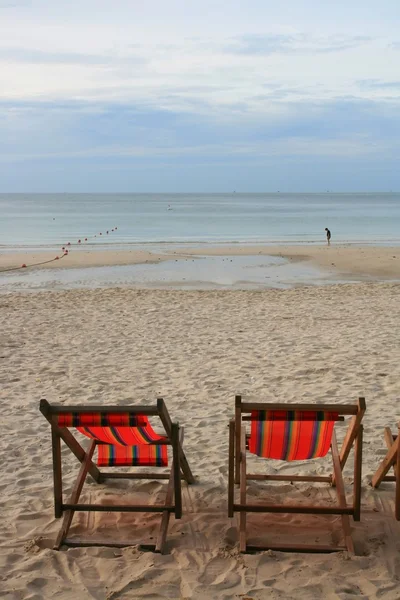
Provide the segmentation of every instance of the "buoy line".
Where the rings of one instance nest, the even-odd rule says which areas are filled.
[[[69,242],[62,247],[63,254],[61,256],[57,256],[51,259],[37,263],[30,264],[28,265],[24,263],[20,266],[7,268],[4,269],[0,268],[0,273],[2,273],[20,270],[26,268],[44,265],[55,261],[64,258],[69,255],[69,250],[66,248],[71,246],[71,242]],[[86,242],[90,239],[97,238],[97,234],[89,237],[84,238],[84,242]],[[111,230],[111,233],[115,231],[119,228],[115,227]],[[81,244],[82,240],[78,238],[77,244]],[[110,230],[106,230],[106,236],[110,233]],[[102,236],[104,234],[101,232],[99,232],[98,236]]]

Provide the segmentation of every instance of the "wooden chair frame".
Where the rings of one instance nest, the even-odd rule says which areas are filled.
[[[356,522],[360,520],[362,462],[362,447],[363,427],[361,422],[366,409],[364,398],[359,398],[357,404],[350,405],[330,404],[303,404],[243,402],[241,396],[235,396],[235,418],[230,421],[229,430],[229,471],[228,494],[228,516],[232,518],[235,512],[239,512],[239,543],[241,552],[253,552],[270,549],[279,551],[320,552],[330,552],[346,550],[354,554],[354,545],[351,537],[350,514]],[[352,416],[340,453],[338,449],[335,432],[332,437],[331,450],[333,465],[333,472],[331,476],[269,475],[246,473],[246,452],[249,437],[242,422],[251,420],[251,416],[243,416],[257,410],[276,410],[321,411],[338,413],[340,421],[346,416]],[[268,544],[264,546],[252,546],[247,544],[246,531],[246,516],[248,512],[255,513],[286,513],[340,515],[346,544],[342,546]],[[337,491],[338,506],[267,504],[248,504],[246,496],[248,480],[299,482],[329,482]],[[347,504],[342,472],[354,444],[354,485],[353,502],[351,506]],[[240,485],[239,502],[235,504],[235,483]]]
[[[395,482],[395,516],[396,520],[400,521],[400,424],[399,422],[397,435],[393,436],[389,427],[386,427],[384,431],[384,436],[388,451],[385,457],[372,478],[371,484],[374,488],[378,488],[382,481],[386,482],[387,481]],[[394,475],[392,476],[387,474],[393,467]]]
[[[119,542],[80,540],[72,540],[67,537],[75,511],[152,512],[162,512],[160,526],[156,544],[141,544],[142,549],[163,553],[165,545],[170,516],[173,512],[176,519],[180,519],[182,514],[181,476],[189,485],[195,482],[182,447],[183,439],[183,430],[178,423],[172,422],[163,399],[158,397],[156,406],[80,406],[52,405],[43,398],[40,402],[40,410],[51,425],[52,441],[55,518],[63,517],[63,521],[53,549],[59,550],[63,544],[71,547],[90,546],[103,546],[122,547],[134,545],[134,541]],[[86,451],[67,427],[59,426],[57,419],[59,414],[71,412],[78,413],[93,412],[107,414],[129,413],[134,415],[159,416],[165,431],[166,439],[152,444],[166,444],[172,447],[172,461],[169,473],[150,472],[128,473],[102,471],[91,461],[97,444],[97,440],[92,440]],[[107,479],[169,479],[164,504],[138,505],[140,504],[120,505],[89,504],[79,503],[79,498],[88,472],[99,485]],[[66,503],[63,500],[62,467],[61,460],[61,440],[65,443],[81,464],[79,472],[70,496]]]

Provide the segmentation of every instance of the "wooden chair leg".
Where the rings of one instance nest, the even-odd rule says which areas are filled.
[[[169,522],[171,513],[168,511],[164,511],[162,515],[160,527],[155,548],[155,552],[159,553],[164,554],[165,545],[166,541]],[[170,474],[165,501],[165,505],[170,505],[172,501],[174,495],[175,485],[175,476],[176,470],[174,466],[174,458],[171,464]],[[181,447],[183,441],[184,433],[183,428],[179,428],[179,446]]]
[[[241,506],[246,506],[246,490],[247,486],[246,473],[246,435],[245,428],[244,425],[241,429],[241,440],[240,463],[240,502]],[[240,552],[246,552],[247,541],[246,540],[246,512],[240,510],[239,519],[239,540]]]
[[[175,519],[180,519],[182,515],[182,501],[181,488],[180,465],[180,455],[179,448],[180,450],[179,437],[179,425],[176,423],[172,423],[171,434],[171,439],[173,455],[173,461],[172,468],[174,472],[174,492],[175,514]]]
[[[354,458],[354,480],[353,487],[354,485],[353,498],[353,517],[354,521],[360,521],[361,503],[361,493],[362,471],[362,455],[363,433],[363,425],[360,425],[359,429],[358,434],[355,441]]]
[[[157,407],[160,418],[164,426],[165,431],[167,435],[171,438],[172,434],[172,422],[163,398],[157,398]],[[180,463],[180,467],[182,470],[185,480],[190,484],[194,483],[195,479],[192,473],[184,452],[182,446],[181,441],[179,445]]]
[[[75,504],[78,500],[90,467],[91,461],[96,445],[96,441],[93,440],[80,467],[79,473],[73,488],[71,494],[68,504]],[[74,510],[70,509],[65,511],[62,524],[54,546],[54,550],[59,550],[68,533],[74,514]]]
[[[240,484],[240,464],[241,442],[241,396],[237,395],[235,398],[235,484]]]
[[[234,513],[233,507],[234,501],[234,481],[235,459],[234,453],[235,451],[235,421],[231,420],[229,424],[229,455],[228,478],[228,517],[233,519]]]
[[[169,511],[165,511],[162,515],[160,527],[155,548],[155,552],[163,554],[164,552],[167,534],[170,517],[171,513]],[[170,474],[165,501],[166,506],[171,503],[174,493],[174,462],[172,461]]]
[[[62,503],[62,475],[61,452],[61,439],[59,435],[53,426],[51,430],[52,434],[52,447],[53,469],[54,502],[55,518],[60,518],[63,512]]]
[[[184,428],[180,426],[179,429],[180,434],[179,437],[179,445],[180,467],[182,472],[182,476],[189,485],[195,483],[195,479],[193,475],[183,449]]]
[[[351,450],[353,444],[357,436],[359,428],[361,424],[366,408],[365,398],[361,397],[358,400],[358,411],[356,415],[352,419],[349,426],[344,440],[341,448],[340,455],[340,463],[341,469],[342,471],[346,463]],[[335,475],[333,475],[332,482],[332,486],[336,485],[335,479]]]
[[[384,434],[384,438],[388,449],[388,451],[395,442],[395,437],[393,437],[390,427],[385,427]],[[394,465],[393,463],[394,476],[397,477],[397,467],[396,462]]]
[[[332,454],[337,496],[340,509],[341,508],[346,508],[347,506],[345,491],[340,461],[335,432],[333,431],[331,448]],[[342,525],[344,533],[346,547],[349,553],[354,554],[354,546],[351,534],[351,529],[349,517],[348,515],[341,515]]]
[[[179,451],[180,457],[180,465],[184,478],[188,484],[192,484],[195,483],[195,479],[193,475],[188,462],[185,454],[181,444],[180,445]]]
[[[398,450],[399,444],[399,438],[398,436],[387,453],[381,464],[375,473],[372,479],[371,484],[374,488],[378,487],[392,466],[396,465],[396,458]]]

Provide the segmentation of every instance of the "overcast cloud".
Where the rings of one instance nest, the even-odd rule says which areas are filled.
[[[278,3],[267,0],[226,1],[154,0],[59,0],[51,4],[46,0],[0,0],[0,191],[250,191],[387,190],[400,188],[398,163],[400,156],[400,13],[397,0],[337,2],[331,3],[297,0]]]

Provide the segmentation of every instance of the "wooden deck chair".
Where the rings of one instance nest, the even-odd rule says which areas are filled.
[[[378,488],[382,481],[391,481],[396,483],[395,490],[395,516],[396,520],[400,521],[400,440],[400,424],[399,422],[397,435],[393,435],[389,427],[386,427],[384,431],[384,436],[388,451],[385,457],[373,477],[371,483],[374,488]],[[393,466],[394,475],[387,475],[387,474]]]
[[[235,512],[239,512],[239,540],[241,552],[251,552],[270,549],[282,551],[329,552],[344,550],[354,553],[349,516],[353,517],[354,521],[360,521],[361,478],[362,458],[362,441],[363,427],[361,423],[365,410],[365,399],[360,397],[357,404],[351,405],[329,404],[295,404],[243,402],[241,396],[235,396],[235,417],[230,423],[229,454],[228,515],[232,518]],[[341,515],[345,541],[345,546],[300,545],[270,544],[261,547],[248,545],[246,537],[246,513],[287,513],[334,515]],[[338,502],[338,506],[269,504],[248,504],[246,497],[248,480],[299,482],[326,482],[336,487]],[[311,459],[325,456],[331,450],[333,462],[333,474],[329,476],[275,475],[251,474],[246,471],[246,450],[253,454],[266,458],[290,461]],[[354,493],[352,506],[347,505],[342,472],[353,444],[355,452],[354,461]],[[339,454],[334,428],[335,422],[344,420],[345,416],[352,416],[340,453]],[[240,484],[240,502],[235,504],[235,483]],[[251,435],[246,435],[245,422],[251,421]]]
[[[75,511],[161,512],[161,521],[156,545],[142,544],[142,548],[163,553],[170,516],[173,512],[176,519],[181,518],[182,510],[181,485],[181,475],[189,483],[193,483],[194,479],[182,448],[183,436],[183,428],[172,422],[163,399],[159,398],[154,406],[78,406],[52,405],[42,398],[39,409],[51,424],[55,514],[56,519],[63,516],[63,522],[54,546],[58,551],[63,544],[68,546],[113,546],[122,547],[136,544],[131,540],[124,542],[103,542],[69,540],[67,536]],[[107,479],[168,479],[165,504],[131,505],[86,504],[78,502],[88,472],[97,483],[102,483]],[[80,470],[69,499],[64,503],[63,496],[61,456],[61,439],[66,444],[81,464]],[[130,466],[135,467],[164,467],[168,465],[168,445],[172,447],[172,463],[169,473],[151,472],[135,472],[137,473],[101,471],[92,461],[93,454],[97,448],[97,465],[102,467]],[[88,448],[84,450],[70,430],[74,428],[92,440]],[[150,416],[159,417],[166,435],[158,435],[152,428],[148,420]]]

